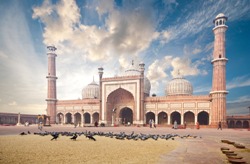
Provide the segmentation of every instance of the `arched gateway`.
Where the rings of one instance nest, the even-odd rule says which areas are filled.
[[[107,123],[112,125],[115,124],[128,124],[128,121],[131,125],[133,123],[134,115],[133,117],[134,112],[133,111],[135,104],[134,98],[132,94],[128,91],[122,88],[119,88],[112,92],[111,92],[107,98],[107,104],[106,102],[107,108],[107,117]]]

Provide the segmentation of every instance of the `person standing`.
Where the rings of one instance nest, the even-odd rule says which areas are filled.
[[[198,121],[196,124],[196,128],[199,129],[200,129],[200,126]]]
[[[222,131],[222,127],[221,122],[220,120],[218,124],[218,129],[217,130],[221,129]]]
[[[152,120],[150,118],[149,123],[150,128],[152,128]]]
[[[174,129],[177,129],[177,121],[175,119],[174,124]]]

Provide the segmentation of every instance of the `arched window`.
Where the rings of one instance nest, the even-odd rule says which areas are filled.
[[[221,55],[219,55],[219,58],[221,58]]]
[[[222,25],[222,20],[220,20],[219,24]]]
[[[218,21],[216,21],[216,26],[218,26]]]

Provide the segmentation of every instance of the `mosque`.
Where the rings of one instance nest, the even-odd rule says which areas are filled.
[[[171,80],[167,85],[165,89],[165,96],[160,97],[155,95],[150,96],[151,85],[149,79],[144,75],[145,64],[141,63],[137,66],[133,64],[121,76],[109,77],[103,77],[104,68],[98,68],[99,78],[99,83],[96,83],[94,80],[82,90],[82,99],[72,100],[57,100],[56,75],[56,47],[52,46],[48,46],[48,76],[46,77],[48,81],[47,110],[47,115],[50,116],[50,124],[68,124],[91,125],[95,122],[102,123],[108,126],[133,125],[140,126],[148,124],[149,120],[153,119],[157,126],[172,126],[175,120],[181,126],[185,124],[188,126],[193,126],[198,122],[201,126],[208,127],[216,127],[220,121],[225,128],[227,126],[226,115],[226,95],[229,93],[226,90],[226,66],[227,60],[225,50],[225,33],[227,29],[226,23],[227,17],[221,13],[213,20],[214,26],[213,30],[214,34],[214,43],[213,58],[211,62],[213,66],[213,72],[211,92],[207,95],[193,95],[193,88],[191,83],[183,77],[179,75]]]

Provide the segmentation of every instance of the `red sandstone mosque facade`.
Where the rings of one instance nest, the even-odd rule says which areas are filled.
[[[145,67],[144,63],[140,63],[138,68],[132,63],[131,67],[127,69],[123,75],[112,77],[103,77],[104,69],[98,67],[99,79],[99,85],[94,81],[84,88],[82,92],[82,99],[78,100],[57,100],[56,89],[56,64],[55,60],[57,55],[55,54],[56,48],[53,46],[48,46],[48,76],[46,77],[48,81],[47,110],[47,115],[50,116],[50,124],[68,124],[72,123],[81,125],[88,124],[94,124],[96,121],[110,126],[127,125],[146,125],[152,118],[157,125],[172,125],[176,120],[179,125],[195,125],[197,122],[201,125],[205,125],[211,127],[216,127],[221,120],[224,127],[227,125],[226,118],[226,96],[228,92],[226,90],[226,66],[227,60],[225,50],[225,33],[227,29],[226,23],[227,17],[223,14],[218,14],[213,22],[215,26],[213,29],[215,39],[214,44],[213,59],[211,62],[213,66],[212,89],[208,95],[193,95],[193,88],[191,83],[179,75],[171,80],[166,87],[166,95],[161,97],[155,96],[150,97],[150,92],[151,86],[150,82],[144,74]]]

